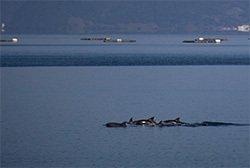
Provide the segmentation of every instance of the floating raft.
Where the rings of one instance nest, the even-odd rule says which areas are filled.
[[[102,41],[107,40],[112,38],[106,37],[90,37],[88,38],[82,38],[79,40],[93,41]]]

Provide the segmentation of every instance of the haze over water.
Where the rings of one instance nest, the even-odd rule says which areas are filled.
[[[195,128],[183,127],[133,127],[112,129],[104,127],[103,124],[113,121],[121,122],[133,117],[137,119],[155,116],[157,121],[181,117],[181,120],[188,122],[215,121],[238,123],[250,123],[249,116],[250,107],[249,103],[250,95],[249,41],[247,36],[224,35],[228,40],[221,44],[182,44],[181,40],[197,38],[197,35],[119,35],[119,37],[138,40],[132,44],[105,44],[97,42],[85,42],[80,40],[83,36],[70,36],[26,35],[21,37],[22,41],[16,46],[1,46],[1,167],[8,167],[250,167],[249,159],[250,151],[249,136],[250,126],[200,127]]]

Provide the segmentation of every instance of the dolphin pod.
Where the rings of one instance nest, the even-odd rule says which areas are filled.
[[[111,128],[113,127],[114,128],[120,127],[124,128],[128,126],[148,126],[152,127],[156,126],[161,127],[171,127],[176,126],[191,127],[195,127],[214,126],[250,126],[250,124],[229,123],[223,122],[204,121],[199,123],[190,123],[184,122],[180,120],[180,117],[174,119],[168,120],[162,120],[158,122],[155,119],[155,117],[152,117],[145,119],[134,120],[133,117],[128,120],[130,121],[125,121],[120,123],[118,122],[110,122],[105,124],[104,126]]]

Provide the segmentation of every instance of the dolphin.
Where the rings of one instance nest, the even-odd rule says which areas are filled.
[[[133,118],[130,118],[129,122],[128,123],[132,125],[145,125],[150,126],[154,126],[158,123],[154,120],[154,117],[152,117],[147,119],[133,120]]]
[[[159,127],[166,126],[181,126],[181,125],[186,123],[182,122],[181,122],[179,117],[177,118],[176,118],[172,120],[167,120],[163,121],[161,120],[157,125],[161,126]]]
[[[116,122],[108,122],[110,123],[106,123],[105,126],[108,127],[127,127],[127,124],[126,126],[127,122],[118,123]]]

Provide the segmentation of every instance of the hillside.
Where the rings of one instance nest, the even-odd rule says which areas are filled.
[[[1,1],[1,22],[6,23],[6,32],[11,33],[42,34],[50,33],[55,34],[94,33],[152,33],[156,32],[173,33],[196,32],[214,32],[218,31],[223,27],[230,27],[250,23],[250,1],[185,1],[159,1],[155,2],[149,1],[140,2],[124,1],[117,2],[113,1],[74,1],[70,2],[64,1],[36,1]]]

